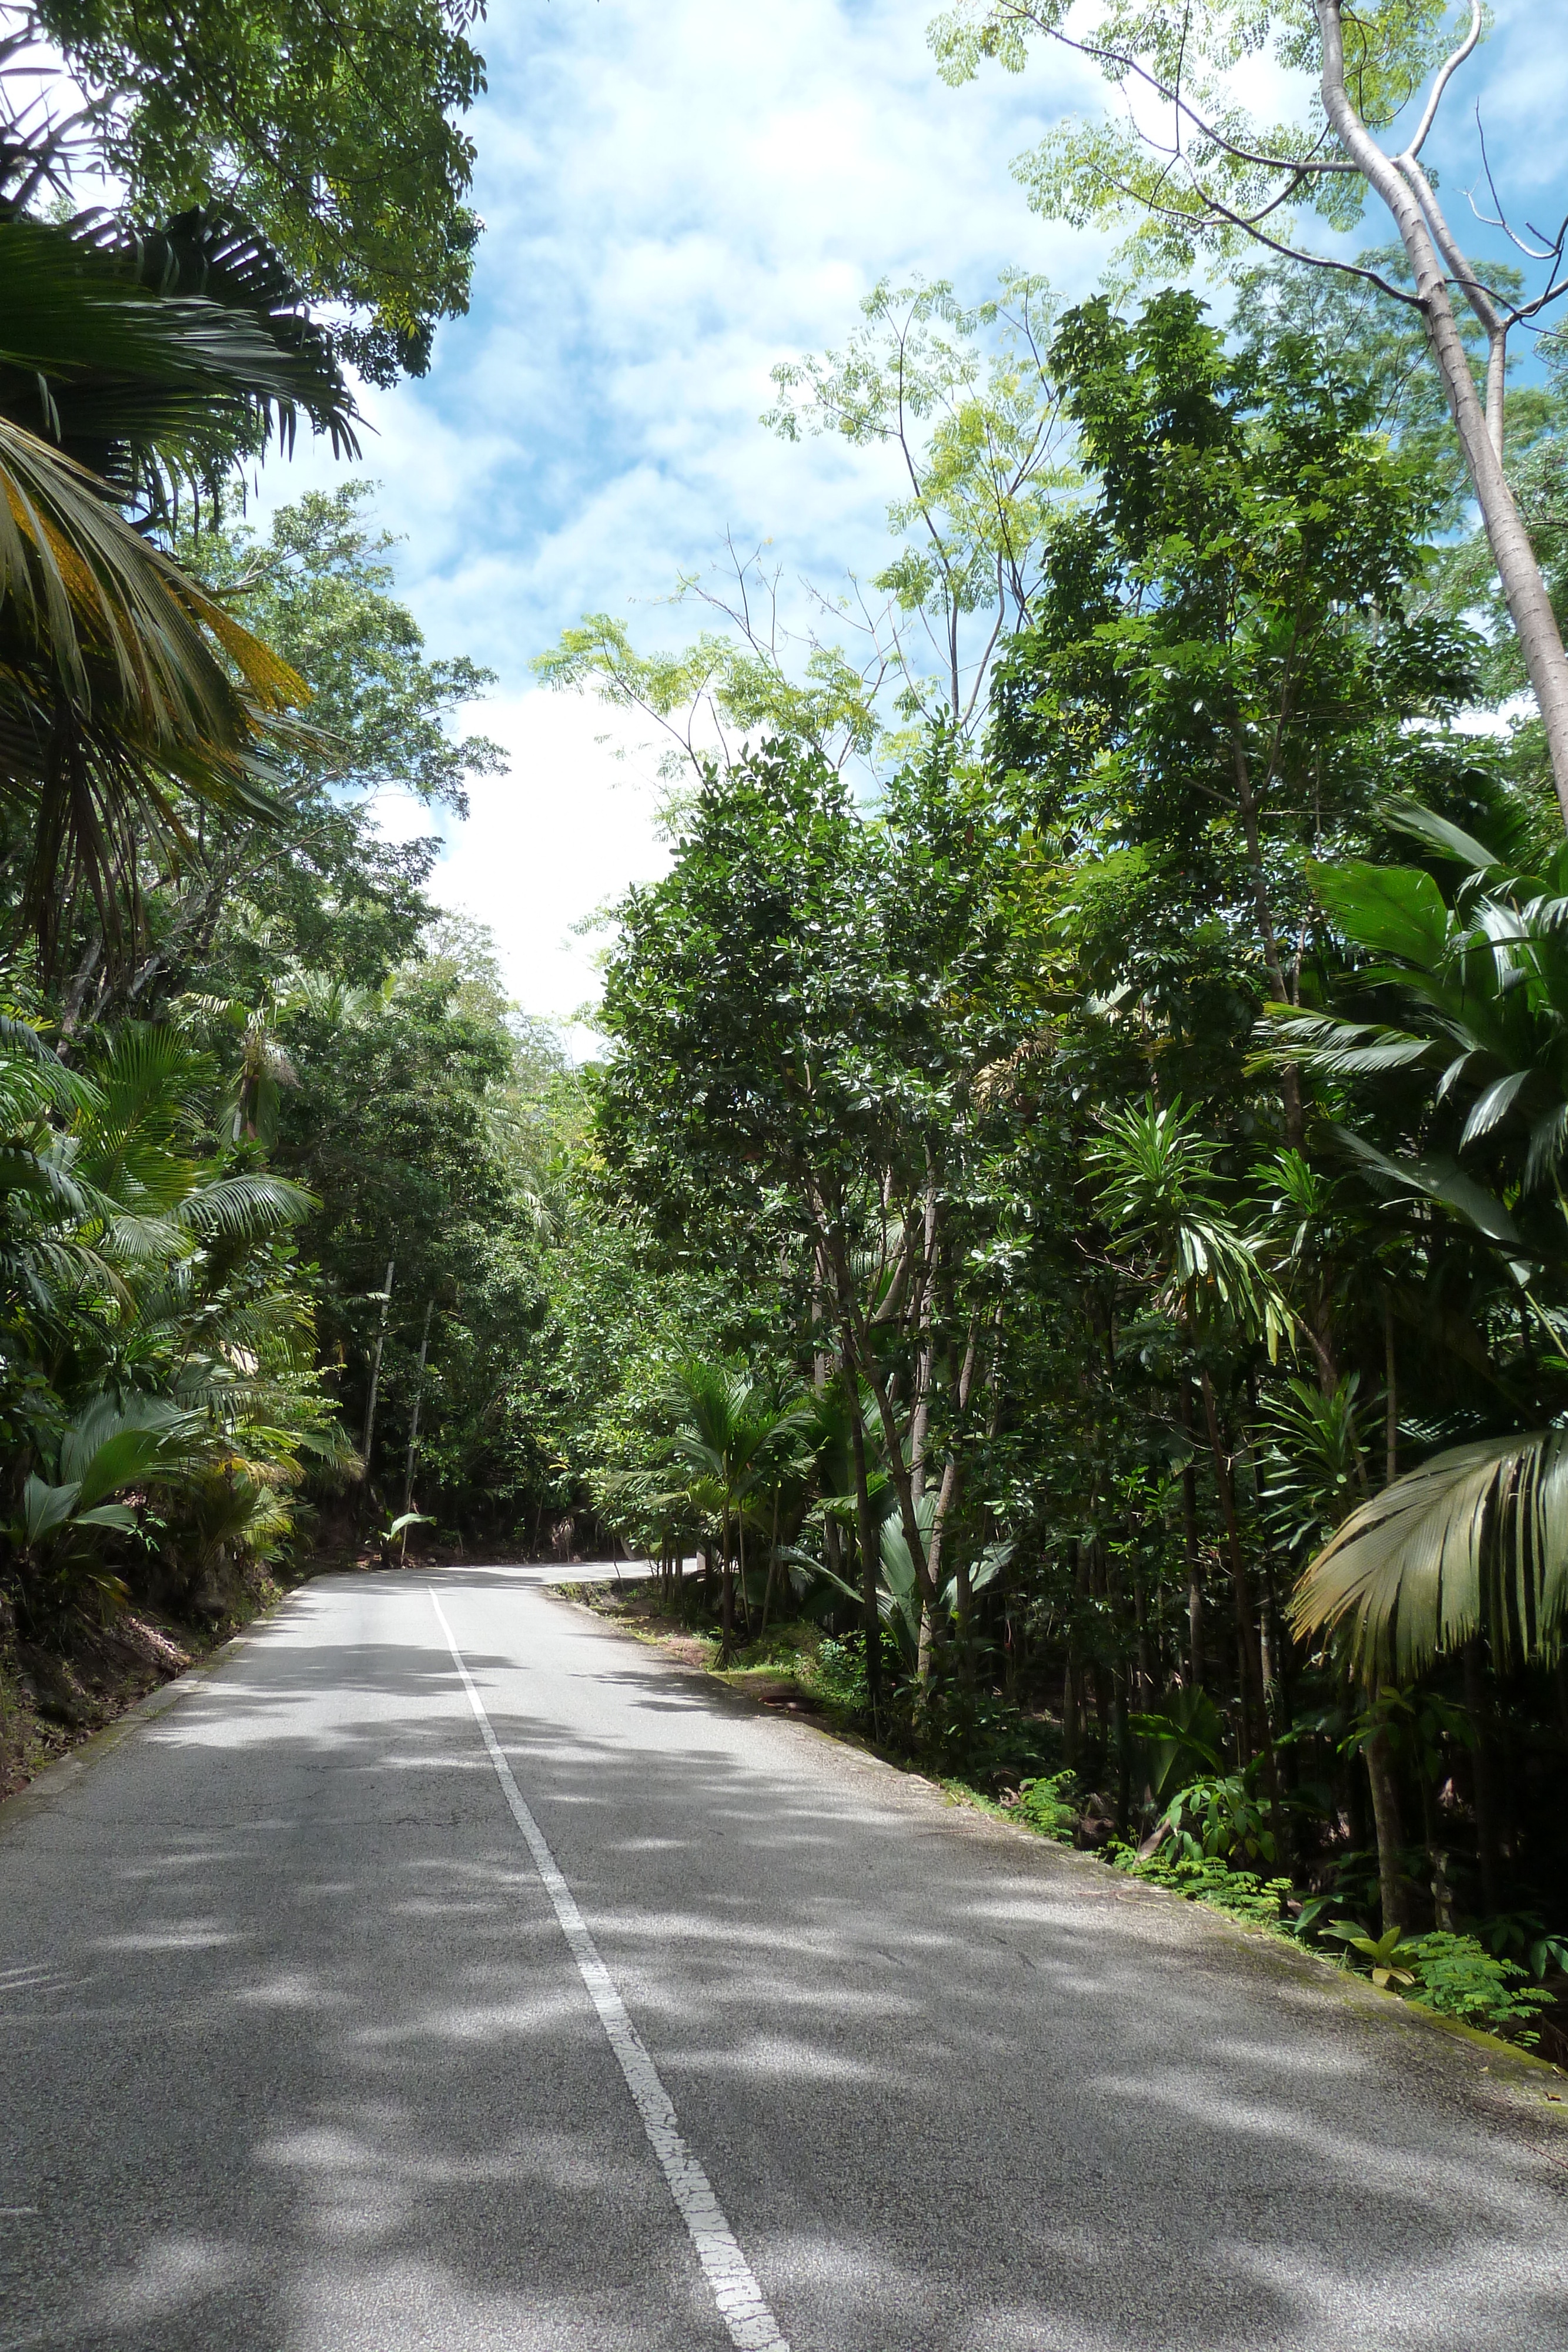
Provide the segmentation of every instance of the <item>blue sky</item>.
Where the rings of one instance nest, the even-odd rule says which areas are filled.
[[[939,82],[926,47],[925,0],[497,0],[483,33],[490,91],[472,118],[483,237],[469,317],[442,329],[427,378],[365,399],[371,425],[361,470],[379,481],[381,519],[401,536],[399,586],[436,653],[466,653],[497,672],[496,696],[473,717],[511,751],[512,774],[482,785],[440,868],[437,894],[492,926],[513,991],[529,1011],[562,1018],[591,994],[593,942],[572,927],[664,860],[652,822],[653,761],[603,707],[534,688],[528,663],[586,609],[629,613],[645,641],[690,634],[690,620],[658,606],[680,571],[705,567],[725,537],[769,541],[786,573],[831,587],[879,563],[890,478],[883,458],[833,443],[781,444],[760,425],[774,362],[843,341],[862,296],[881,275],[945,277],[977,300],[1009,263],[1043,271],[1070,299],[1092,289],[1103,259],[1099,241],[1030,215],[1008,167],[1057,114],[1097,106],[1100,84],[1060,54],[1040,51],[1021,79],[993,71],[956,92]],[[1499,27],[1432,150],[1456,210],[1478,167],[1471,107],[1481,97],[1492,161],[1511,201],[1533,219],[1565,206],[1560,128],[1568,99],[1568,13],[1503,0]],[[266,472],[262,507],[336,475],[320,449]]]

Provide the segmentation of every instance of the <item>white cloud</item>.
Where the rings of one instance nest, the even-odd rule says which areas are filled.
[[[507,989],[527,1010],[558,1022],[578,1055],[592,1050],[592,1033],[571,1017],[598,995],[597,960],[605,934],[578,929],[632,885],[661,873],[669,858],[653,823],[660,788],[640,732],[590,697],[535,690],[478,705],[465,716],[508,750],[511,772],[477,782],[468,824],[455,829],[450,849],[433,879],[432,893],[439,901],[486,923],[497,938]],[[423,810],[413,821],[417,830],[429,830]]]
[[[644,641],[685,635],[690,617],[659,605],[679,572],[708,562],[727,530],[744,545],[768,539],[788,581],[807,573],[827,589],[879,566],[890,473],[881,456],[833,443],[779,444],[760,427],[773,362],[843,341],[862,294],[882,275],[949,277],[973,299],[1011,262],[1045,271],[1071,297],[1093,285],[1106,243],[1030,215],[1009,166],[1061,112],[1102,102],[1092,69],[1042,50],[1020,79],[992,70],[956,92],[940,84],[926,49],[922,0],[797,0],[766,8],[724,0],[531,0],[486,24],[490,94],[474,116],[483,238],[470,317],[442,328],[429,379],[365,400],[373,425],[362,468],[382,481],[382,518],[404,537],[399,584],[437,653],[466,653],[497,670],[503,699],[475,717],[515,748],[517,778],[482,786],[441,870],[440,890],[495,926],[518,994],[538,1012],[568,1013],[592,986],[586,949],[559,943],[566,923],[660,862],[651,823],[594,739],[605,714],[529,692],[528,661],[585,610],[632,607]],[[1524,22],[1543,13],[1504,0],[1498,100],[1505,111],[1520,104]],[[334,474],[316,449],[265,477],[263,505]],[[1568,42],[1551,42],[1560,76]]]
[[[528,690],[528,661],[585,610],[633,607],[645,639],[683,635],[690,620],[660,605],[680,572],[706,564],[727,530],[747,546],[768,539],[789,583],[806,573],[831,588],[879,564],[892,472],[881,455],[834,443],[784,446],[761,428],[774,361],[842,341],[862,294],[882,274],[947,276],[977,299],[1009,261],[1044,268],[1077,292],[1093,281],[1095,247],[1031,219],[1009,173],[1009,161],[1067,98],[1060,72],[987,79],[956,93],[940,84],[924,44],[925,12],[903,0],[792,0],[789,8],[744,9],[728,0],[601,1],[497,13],[486,28],[491,91],[472,120],[479,153],[477,203],[486,220],[470,317],[440,330],[432,375],[389,394],[370,390],[364,470],[381,481],[381,519],[403,536],[399,584],[436,653],[466,653],[497,670],[502,698],[476,711],[474,722],[514,750],[515,778],[481,784],[438,872],[437,889],[495,928],[516,992],[533,1010],[562,1015],[593,992],[591,948],[561,940],[568,924],[661,862],[647,803],[595,739],[609,713]],[[319,448],[264,476],[262,507],[340,477]]]

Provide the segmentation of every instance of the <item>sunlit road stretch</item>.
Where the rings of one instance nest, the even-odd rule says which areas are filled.
[[[1485,2058],[1272,1945],[943,1801],[936,1791],[674,1667],[542,1589],[540,1570],[471,1569],[323,1579],[119,1740],[0,1811],[0,2352],[723,2352],[729,2345],[821,2352],[1560,2352],[1568,2339],[1568,2129],[1485,2071]]]

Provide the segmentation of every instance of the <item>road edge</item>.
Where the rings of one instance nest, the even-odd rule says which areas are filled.
[[[45,1811],[116,1748],[145,1724],[162,1716],[220,1669],[310,1589],[314,1577],[283,1593],[193,1664],[124,1707],[113,1719],[52,1760],[21,1788],[0,1801],[0,1836],[36,1811]]]
[[[1262,1928],[1169,1890],[1112,1870],[1105,1863],[977,1804],[915,1768],[900,1764],[821,1716],[784,1713],[701,1665],[671,1654],[659,1636],[640,1633],[558,1586],[544,1583],[546,1596],[582,1614],[602,1632],[659,1655],[666,1670],[753,1717],[810,1734],[894,1778],[904,1789],[925,1797],[967,1832],[1021,1843],[1043,1859],[1042,1850],[1096,1898],[1150,1900],[1195,1919],[1202,1931],[1225,1934],[1309,1990],[1359,2009],[1369,2019],[1417,2034],[1437,2032],[1453,2055],[1480,2060],[1487,2090],[1502,2093],[1505,2110],[1568,2128],[1568,2070],[1485,2032],[1406,2001],[1308,1948],[1291,1944]],[[1546,2080],[1564,2085],[1561,2093],[1545,2090]]]

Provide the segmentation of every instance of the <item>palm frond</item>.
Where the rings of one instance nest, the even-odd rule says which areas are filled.
[[[232,1175],[201,1185],[182,1203],[177,1213],[181,1223],[194,1233],[227,1240],[249,1240],[263,1234],[283,1232],[304,1221],[317,1204],[314,1195],[286,1179],[271,1175],[247,1173]]]
[[[1500,1664],[1557,1655],[1568,1605],[1568,1430],[1556,1429],[1475,1443],[1442,1453],[1355,1509],[1308,1566],[1291,1602],[1291,1623],[1299,1638],[1338,1633],[1354,1672],[1407,1680],[1421,1673],[1437,1653],[1453,1651],[1483,1631]]]
[[[1291,1006],[1270,1003],[1264,1010],[1259,1031],[1264,1039],[1250,1066],[1266,1068],[1288,1064],[1314,1070],[1333,1077],[1360,1076],[1431,1063],[1442,1051],[1432,1040],[1385,1024],[1345,1023],[1327,1016],[1300,1013]]]

